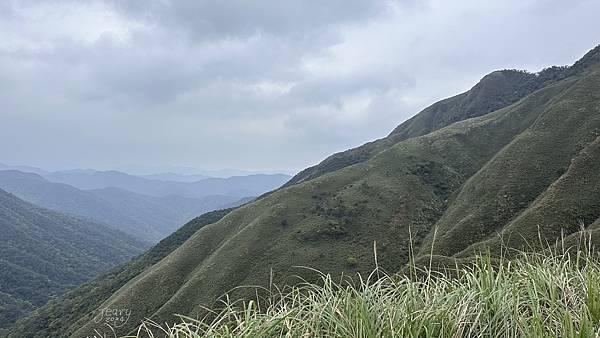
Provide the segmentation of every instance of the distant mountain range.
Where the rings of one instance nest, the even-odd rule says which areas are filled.
[[[10,170],[36,174],[51,182],[68,184],[79,189],[86,190],[110,188],[118,188],[145,195],[162,197],[170,195],[192,198],[202,198],[214,195],[221,195],[239,197],[257,196],[281,186],[290,179],[290,175],[278,173],[261,173],[230,169],[207,171],[189,168],[188,171],[207,173],[203,174],[188,173],[184,174],[171,172],[159,173],[152,173],[133,175],[125,172],[114,170],[103,171],[90,169],[75,169],[55,171],[49,171],[31,166],[15,165],[8,165],[0,163],[0,171]],[[215,175],[226,175],[235,174],[221,177]]]
[[[147,245],[119,231],[104,225],[68,216],[30,204],[0,189],[0,233],[2,234],[0,242],[0,331],[25,313],[45,303],[51,298],[59,295],[79,284],[88,280],[111,267],[123,262],[143,252]]]
[[[49,172],[45,170],[35,167],[31,166],[17,165],[8,165],[1,163],[0,164],[0,170],[12,170],[19,171],[27,173],[34,173],[39,175],[42,176],[49,174]]]
[[[396,128],[386,137],[332,156],[298,174],[283,187],[224,215],[212,213],[201,221],[188,225],[194,230],[176,233],[166,241],[178,247],[156,245],[151,251],[152,259],[119,267],[109,276],[87,284],[18,322],[11,337],[112,335],[113,331],[93,320],[93,310],[103,307],[133,309],[129,321],[117,330],[117,336],[132,333],[143,319],[149,318],[159,323],[178,323],[180,314],[196,318],[206,315],[206,307],[219,306],[218,299],[227,293],[231,300],[256,297],[259,290],[239,287],[246,285],[271,286],[318,280],[319,275],[311,270],[297,267],[311,267],[338,278],[359,273],[365,277],[376,267],[390,274],[404,271],[408,263],[442,269],[468,263],[479,252],[510,257],[520,250],[536,251],[548,248],[575,248],[582,236],[596,246],[600,243],[600,45],[570,67],[550,67],[538,73],[510,70],[496,71],[486,76],[469,91],[433,104]],[[92,294],[93,285],[102,285],[102,291]]]
[[[50,181],[58,183],[64,183],[85,190],[115,187],[146,195],[159,196],[175,195],[192,198],[202,198],[213,195],[221,195],[241,197],[255,196],[279,187],[291,177],[281,174],[267,175],[263,174],[244,176],[237,176],[226,178],[207,178],[192,182],[158,180],[145,178],[131,175],[117,171],[58,171],[43,176]]]
[[[288,170],[264,170],[260,171],[256,170],[225,169],[207,170],[189,167],[167,166],[132,166],[118,167],[111,170],[81,169],[48,170],[32,166],[22,165],[9,165],[0,163],[0,170],[15,170],[35,173],[44,176],[53,172],[72,173],[86,173],[91,174],[95,172],[110,171],[117,171],[124,174],[145,178],[158,180],[171,181],[192,182],[207,178],[228,178],[234,176],[267,175],[272,175],[281,174],[289,176],[293,175],[296,171]]]
[[[265,175],[222,179],[210,179],[194,183],[166,182],[151,180],[116,172],[76,171],[46,174],[46,178],[33,173],[26,173],[14,170],[0,171],[0,187],[30,202],[56,211],[88,218],[117,228],[143,241],[155,243],[174,231],[189,219],[211,210],[239,205],[247,200],[251,196],[256,196],[273,189],[282,184],[288,178],[282,175],[274,176]],[[164,194],[146,195],[135,191],[164,191]],[[61,179],[75,185],[52,182],[53,177],[57,182]],[[204,192],[222,192],[225,194],[212,194]],[[199,197],[185,197],[192,194]]]
[[[79,189],[86,190],[110,188],[119,188],[140,194],[161,197],[172,195],[198,199],[215,195],[222,195],[242,198],[252,196],[258,196],[279,187],[289,180],[291,176],[279,173],[265,174],[232,175],[225,177],[214,177],[202,174],[184,174],[168,172],[163,173],[132,175],[121,171],[113,170],[104,171],[89,169],[76,169],[55,171],[51,172],[39,168],[28,166],[13,166],[0,163],[0,170],[10,170],[36,174],[51,182],[67,184]],[[205,171],[208,173],[221,174],[234,173],[245,173],[242,170],[224,169],[217,171]]]
[[[293,175],[295,171],[285,170],[252,170],[230,169],[219,169],[209,170],[190,167],[172,166],[126,166],[122,167],[118,167],[113,169],[138,176],[142,176],[156,174],[174,174],[184,176],[192,176],[196,175],[208,177],[225,178],[236,176],[246,176],[260,174],[280,174]]]
[[[148,179],[153,180],[163,181],[184,182],[190,183],[209,178],[214,176],[198,175],[183,175],[175,173],[169,173],[150,174],[138,175],[137,176]]]

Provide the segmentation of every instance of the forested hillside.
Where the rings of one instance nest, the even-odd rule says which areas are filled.
[[[81,314],[94,315],[96,309],[116,291],[136,276],[165,257],[183,243],[198,230],[204,226],[216,222],[233,209],[225,209],[207,213],[194,219],[166,238],[145,253],[126,263],[112,269],[103,275],[54,300],[38,310],[29,318],[17,323],[14,331],[23,336],[33,336],[44,337],[60,335],[67,336],[72,333],[69,329],[73,323],[90,318]]]
[[[0,329],[6,328],[21,316],[51,299],[103,272],[141,253],[146,245],[121,232],[102,225],[64,215],[30,204],[0,189],[0,231],[2,235],[0,243]]]

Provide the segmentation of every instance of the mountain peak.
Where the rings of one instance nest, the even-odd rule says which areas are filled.
[[[571,67],[575,72],[581,71],[600,64],[600,44],[588,52]]]
[[[4,176],[8,177],[19,178],[34,180],[41,181],[47,181],[46,179],[39,175],[35,173],[29,172],[24,172],[17,170],[9,169],[11,170],[0,170],[0,176]]]

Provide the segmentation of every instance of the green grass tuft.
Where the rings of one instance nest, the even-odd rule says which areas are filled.
[[[320,284],[305,283],[284,291],[272,288],[271,296],[260,301],[233,302],[224,300],[223,309],[200,320],[183,317],[181,323],[169,328],[162,327],[148,321],[139,328],[138,337],[145,337],[152,333],[175,338],[208,337],[597,337],[600,333],[600,255],[579,252],[574,254],[522,254],[515,260],[493,259],[488,255],[478,255],[471,264],[456,268],[451,275],[425,270],[418,274],[421,278],[389,276],[377,270],[365,279],[336,281],[329,275],[323,275]]]

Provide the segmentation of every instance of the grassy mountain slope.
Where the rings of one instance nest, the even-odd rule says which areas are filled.
[[[34,307],[42,305],[49,299],[138,254],[142,252],[144,245],[123,233],[105,226],[78,219],[40,208],[24,201],[0,189],[0,232],[2,236],[0,243],[0,328],[5,328],[24,313]]]
[[[348,152],[349,156],[329,166],[321,164],[311,173],[300,174],[290,185],[235,210],[217,222],[203,227],[169,255],[138,275],[113,294],[101,307],[132,309],[131,318],[119,333],[128,333],[146,316],[163,323],[178,321],[174,314],[199,315],[227,291],[233,297],[246,296],[255,290],[233,288],[242,285],[266,285],[271,279],[278,285],[298,280],[289,276],[298,275],[309,280],[318,278],[313,272],[294,266],[310,266],[335,275],[371,272],[375,265],[372,246],[377,243],[379,267],[391,272],[400,271],[408,261],[412,247],[417,259],[427,261],[432,247],[436,260],[447,262],[469,256],[480,248],[498,249],[498,233],[503,233],[508,246],[523,247],[523,241],[511,239],[523,236],[528,243],[537,239],[538,225],[547,241],[554,242],[560,235],[577,236],[579,229],[571,224],[580,219],[594,231],[600,228],[595,165],[599,150],[596,145],[600,120],[600,73],[597,47],[571,68],[554,68],[536,75],[514,72],[500,73],[504,85],[484,86],[435,108],[430,107],[386,138],[365,146]],[[105,329],[79,314],[82,319],[69,328],[75,338]],[[531,75],[537,78],[530,86]]]
[[[418,114],[395,128],[389,136],[366,144],[359,147],[332,155],[316,166],[305,169],[290,180],[286,185],[291,185],[317,177],[323,174],[337,170],[347,166],[365,161],[384,150],[403,140],[424,135],[459,121],[474,117],[481,116],[506,106],[515,102],[536,90],[566,77],[568,74],[564,67],[551,67],[537,74],[514,70],[508,70],[496,71],[486,76],[469,91],[438,102],[428,107]]]
[[[438,229],[435,249],[435,253],[447,256],[454,255],[466,249],[470,245],[485,241],[489,246],[489,238],[498,245],[496,232],[521,234],[528,242],[536,238],[539,226],[542,233],[550,238],[558,238],[561,230],[570,233],[578,230],[579,220],[588,226],[600,216],[600,196],[597,185],[593,185],[599,177],[595,161],[599,155],[597,144],[600,133],[600,116],[597,105],[600,100],[600,74],[593,73],[578,81],[552,99],[529,129],[517,136],[483,168],[469,179],[458,194],[455,201],[436,225]],[[511,246],[527,244],[520,238],[511,238],[507,244]],[[428,243],[433,240],[431,235]]]
[[[152,318],[174,322],[173,313],[197,315],[202,312],[201,305],[213,304],[218,297],[238,285],[260,285],[268,281],[271,271],[275,272],[275,280],[282,281],[287,275],[302,274],[306,279],[311,277],[292,266],[312,266],[334,274],[371,271],[374,264],[372,253],[374,240],[380,247],[380,263],[386,270],[397,271],[408,261],[410,230],[414,233],[415,243],[419,244],[422,235],[427,234],[437,219],[442,215],[453,192],[458,190],[466,179],[471,176],[534,121],[542,109],[532,110],[550,100],[559,89],[554,87],[502,113],[463,122],[431,134],[399,143],[367,161],[276,192],[237,210],[215,224],[203,228],[169,256],[122,288],[107,302],[107,306],[146,310],[138,312],[138,320],[152,312]],[[161,287],[161,293],[151,293],[158,283]],[[93,326],[87,325],[77,334],[83,334]]]
[[[52,300],[46,305],[38,309],[26,318],[18,322],[13,329],[13,337],[48,337],[67,336],[72,333],[68,330],[75,322],[88,320],[93,315],[95,310],[115,292],[133,278],[169,254],[184,242],[193,234],[205,225],[215,223],[233,209],[225,209],[207,213],[192,220],[143,254],[126,263],[114,268],[105,274],[88,282],[56,299]]]

